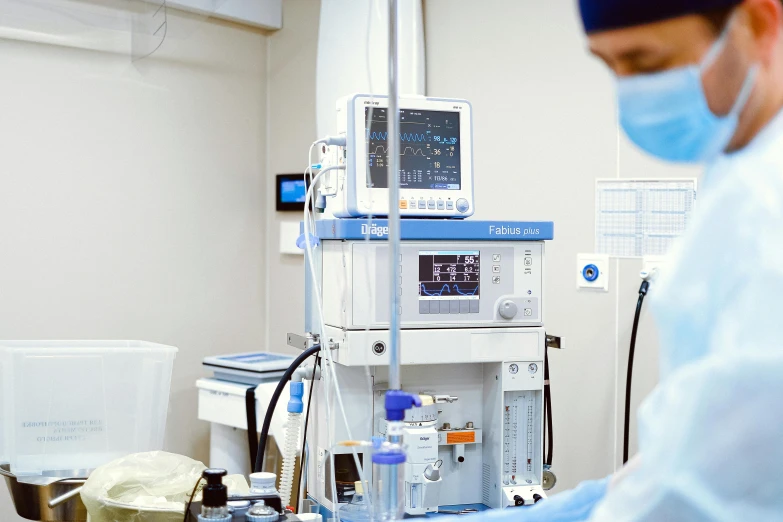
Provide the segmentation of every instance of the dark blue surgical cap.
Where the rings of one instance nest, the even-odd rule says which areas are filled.
[[[690,14],[696,14],[718,9],[727,8],[740,4],[744,0],[579,0],[580,8],[585,31],[589,33],[635,26],[669,19]]]

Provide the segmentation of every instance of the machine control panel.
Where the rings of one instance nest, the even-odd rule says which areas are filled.
[[[402,328],[472,327],[479,326],[537,326],[543,324],[541,300],[543,279],[543,242],[531,241],[510,242],[506,241],[461,242],[445,241],[403,242],[399,264],[392,268],[401,271],[401,286],[397,290],[400,296]],[[325,314],[328,324],[347,329],[384,328],[388,326],[389,304],[388,252],[386,243],[359,241],[329,243],[324,256],[324,273],[331,275],[324,279]]]

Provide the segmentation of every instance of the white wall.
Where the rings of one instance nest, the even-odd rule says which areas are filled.
[[[196,418],[195,380],[204,374],[200,359],[209,354],[261,348],[265,330],[265,245],[266,59],[267,35],[228,23],[205,21],[185,39],[168,39],[158,53],[134,66],[126,56],[0,39],[0,271],[0,338],[89,338],[142,339],[178,346],[168,422],[167,449],[207,461],[208,427]],[[0,486],[0,521],[15,521],[6,488]],[[189,17],[169,11],[170,24]]]
[[[546,310],[548,331],[565,337],[568,349],[551,355],[556,440],[554,463],[559,479],[558,490],[610,473],[620,460],[626,359],[641,266],[640,260],[611,260],[610,292],[597,294],[576,291],[576,254],[594,250],[594,186],[596,178],[695,176],[694,170],[672,168],[640,155],[622,136],[618,140],[612,78],[601,64],[589,56],[574,2],[525,0],[424,0],[428,95],[468,98],[474,105],[476,219],[538,219],[555,221],[555,240],[547,245]],[[311,30],[317,25],[319,3],[311,0],[285,0],[284,5],[284,29],[270,39],[270,174],[301,170],[305,150],[314,137],[315,64],[317,37]],[[302,332],[302,259],[276,253],[279,221],[300,219],[298,215],[286,215],[269,210],[269,348],[283,349],[286,331]],[[657,381],[657,358],[654,325],[645,312],[640,329],[634,391],[634,408]]]
[[[304,271],[303,256],[279,253],[280,222],[298,223],[302,220],[301,212],[277,212],[273,206],[275,174],[304,172],[308,147],[316,138],[316,99],[315,82],[320,4],[319,0],[286,0],[283,4],[283,29],[269,36],[268,92],[269,96],[268,121],[269,148],[267,189],[268,193],[267,220],[269,224],[266,237],[268,296],[268,307],[266,347],[272,351],[295,353],[295,349],[286,347],[286,333],[291,332],[301,334],[304,330]]]

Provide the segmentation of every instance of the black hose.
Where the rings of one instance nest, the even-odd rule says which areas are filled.
[[[627,463],[629,450],[629,440],[631,409],[632,382],[636,340],[640,316],[644,299],[649,287],[649,281],[643,281],[639,290],[639,294],[633,324],[630,343],[627,371],[625,400],[624,423],[623,446],[623,464]]]
[[[550,466],[552,465],[553,452],[553,423],[552,408],[550,380],[548,354],[548,350],[545,346],[544,377],[544,415],[546,422],[546,430],[547,448],[544,459],[544,464]]]
[[[251,465],[251,470],[255,465],[259,440],[258,440],[255,392],[256,386],[251,386],[246,391],[245,399],[247,428],[247,432]]]
[[[285,371],[278,384],[273,394],[267,407],[262,428],[260,435],[258,450],[255,463],[254,472],[262,472],[263,466],[266,444],[273,414],[281,394],[285,386],[291,378],[298,367],[306,360],[320,351],[320,345],[315,345],[300,354]]]

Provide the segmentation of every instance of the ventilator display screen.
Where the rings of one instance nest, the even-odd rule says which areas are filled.
[[[419,251],[419,300],[439,300],[443,299],[478,300],[480,295],[480,251]]]
[[[460,112],[400,109],[400,187],[415,189],[446,190],[459,190],[461,186],[460,135]],[[388,188],[388,110],[384,108],[374,108],[371,115],[369,108],[365,108],[367,147],[368,186],[375,188]]]

